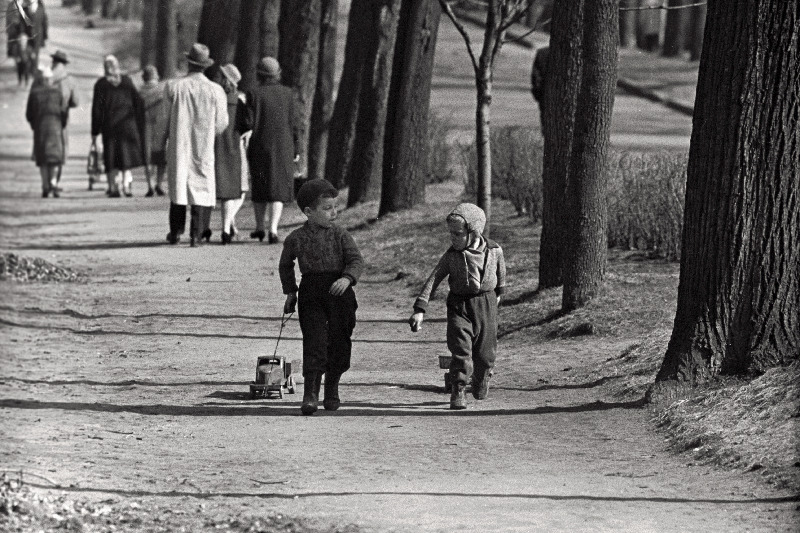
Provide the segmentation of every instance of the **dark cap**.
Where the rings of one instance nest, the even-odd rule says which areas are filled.
[[[328,181],[324,179],[318,178],[307,181],[303,184],[298,191],[296,201],[301,210],[312,206],[320,196],[325,195],[332,197],[338,196],[338,190]]]
[[[51,59],[52,57],[53,62],[58,63],[68,64],[69,62],[66,53],[58,49],[55,53],[51,54]]]

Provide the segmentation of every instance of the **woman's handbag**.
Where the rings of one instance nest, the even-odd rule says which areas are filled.
[[[90,148],[87,160],[87,172],[89,181],[88,188],[91,191],[95,182],[99,181],[99,176],[104,173],[102,158],[95,141],[93,141]]]

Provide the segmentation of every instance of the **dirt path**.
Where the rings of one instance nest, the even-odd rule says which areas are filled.
[[[231,246],[171,247],[161,243],[166,230],[166,200],[142,198],[144,183],[135,182],[135,199],[108,200],[99,192],[86,192],[82,169],[88,123],[88,96],[101,54],[98,34],[68,26],[79,23],[59,7],[51,7],[54,45],[83,51],[73,65],[87,105],[74,119],[74,157],[66,168],[63,198],[41,200],[36,170],[26,158],[31,142],[20,111],[26,95],[13,89],[11,68],[4,65],[1,76],[3,146],[0,152],[0,248],[80,269],[89,275],[88,284],[0,284],[3,295],[0,307],[0,461],[3,469],[22,469],[55,483],[76,497],[146,502],[194,512],[255,515],[275,511],[336,524],[356,523],[373,531],[792,531],[797,503],[732,473],[691,465],[667,452],[642,407],[606,401],[596,383],[566,384],[558,379],[562,368],[617,353],[632,340],[600,341],[590,348],[567,341],[532,348],[522,334],[503,338],[498,374],[488,400],[456,414],[449,411],[435,357],[444,351],[442,321],[428,323],[421,335],[411,338],[403,322],[410,302],[407,293],[374,274],[358,286],[360,321],[355,334],[353,369],[342,380],[343,409],[310,417],[299,417],[299,397],[252,401],[246,398],[256,356],[273,352],[281,301],[276,269],[279,248],[242,241]],[[291,321],[279,351],[290,359],[300,358],[299,327]],[[287,210],[286,225],[301,223],[299,211]],[[253,225],[247,208],[240,223],[245,235]],[[370,234],[363,230],[354,234],[362,243]],[[213,226],[218,238],[219,218],[215,212]]]

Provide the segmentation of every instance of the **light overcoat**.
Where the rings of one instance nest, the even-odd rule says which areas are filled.
[[[214,146],[216,136],[224,131],[228,124],[227,97],[221,86],[211,81],[202,73],[190,73],[186,77],[167,83],[165,87],[165,105],[167,109],[168,124],[167,165],[170,198],[172,203],[179,205],[192,205],[213,207],[216,202],[216,188]]]

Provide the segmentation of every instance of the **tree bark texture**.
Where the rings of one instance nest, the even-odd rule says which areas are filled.
[[[702,5],[693,7],[692,27],[690,36],[691,38],[688,47],[690,51],[690,58],[692,61],[696,61],[700,59],[703,46],[703,41],[706,22],[706,5]]]
[[[242,79],[239,85],[242,90],[252,90],[257,82],[255,72],[258,61],[267,54],[278,59],[277,45],[271,54],[263,53],[265,42],[277,42],[279,34],[278,28],[281,0],[240,0],[240,11],[237,42],[235,54],[235,63],[242,75]]]
[[[330,125],[333,109],[333,94],[336,56],[338,8],[338,0],[322,0],[316,89],[314,95],[310,124],[307,177],[312,178],[325,178],[325,163]]]
[[[544,148],[542,186],[543,197],[538,288],[545,289],[560,286],[563,282],[563,260],[566,237],[566,221],[565,217],[566,187],[576,111],[578,100],[578,90],[583,70],[582,46],[583,36],[584,2],[556,2],[553,7],[551,29],[550,52],[544,93],[543,120]]]
[[[299,167],[307,170],[310,122],[316,88],[320,46],[321,0],[282,0],[279,27],[280,31],[279,60],[282,68],[284,85],[292,88],[294,96],[294,135],[297,144],[296,150],[300,157]]]
[[[701,56],[688,167],[678,302],[673,332],[656,382],[698,384],[720,374],[756,373],[800,358],[800,162],[800,3],[796,0],[748,0],[732,4],[722,0],[709,0],[704,48]]]
[[[348,207],[379,197],[382,177],[383,143],[387,110],[387,103],[391,78],[393,57],[401,0],[373,0],[367,4],[371,30],[368,36],[366,47],[367,57],[361,86],[352,157],[346,180],[349,186]]]
[[[583,27],[583,65],[576,110],[574,130],[566,186],[566,252],[563,265],[563,283],[562,310],[568,312],[583,306],[595,296],[602,286],[607,258],[607,157],[610,140],[610,130],[617,76],[619,16],[617,0],[585,0],[585,13]]]
[[[175,0],[158,0],[157,52],[156,63],[157,68],[161,77],[165,79],[174,77],[177,72],[177,48],[178,44],[177,25],[177,6]]]
[[[688,34],[691,28],[690,12],[688,8],[678,9],[667,10],[664,34],[664,41],[662,49],[662,56],[667,57],[676,57],[680,56],[684,49]],[[668,7],[677,7],[687,4],[687,0],[669,0]]]
[[[209,47],[211,57],[220,65],[234,62],[239,32],[239,20],[241,8],[241,0],[204,0],[200,20],[197,40]]]
[[[325,166],[326,179],[339,189],[344,188],[351,163],[360,101],[360,93],[367,63],[366,56],[368,36],[372,30],[368,9],[371,0],[352,0],[349,16],[342,73],[339,83],[331,120]]]
[[[158,30],[157,10],[158,0],[143,0],[141,41],[140,67],[143,68],[149,65],[155,65],[157,55],[156,46]]]
[[[637,10],[620,11],[620,46],[624,48],[635,48],[637,45]],[[633,8],[638,6],[638,0],[620,0],[620,8]]]
[[[384,147],[383,178],[379,216],[413,207],[425,201],[425,186],[428,173],[428,152],[429,148],[428,127],[430,93],[435,51],[441,10],[438,0],[403,0],[398,29],[393,62],[393,69],[385,131]]]

